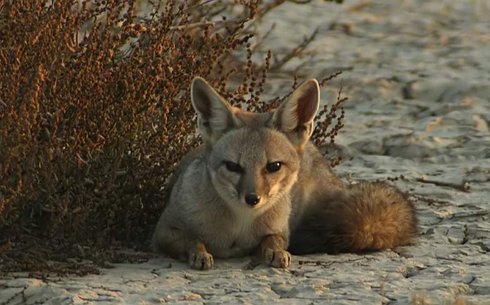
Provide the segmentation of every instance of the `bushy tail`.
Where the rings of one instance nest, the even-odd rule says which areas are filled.
[[[363,182],[358,184],[350,185],[345,189],[331,194],[314,206],[310,206],[303,216],[297,228],[293,230],[290,241],[289,251],[294,254],[323,253],[361,252],[366,252],[394,248],[398,246],[408,244],[417,235],[417,220],[414,206],[407,196],[394,187],[384,183],[377,183]]]

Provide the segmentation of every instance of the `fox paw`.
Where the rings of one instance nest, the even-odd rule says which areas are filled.
[[[275,250],[268,248],[265,252],[265,260],[270,266],[278,268],[287,268],[290,266],[291,260],[291,256],[289,252],[285,250]]]
[[[202,270],[207,270],[212,268],[214,264],[214,260],[212,255],[210,253],[206,252],[198,251],[200,252],[193,252],[189,254],[189,264],[193,269]]]

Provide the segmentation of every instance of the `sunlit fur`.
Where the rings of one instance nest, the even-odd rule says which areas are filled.
[[[321,252],[335,253],[344,252],[365,252],[396,247],[405,244],[416,236],[416,222],[415,209],[406,196],[395,188],[384,183],[375,183],[361,182],[361,183],[348,186],[346,189],[328,194],[325,198],[329,205],[318,202],[306,211],[297,227],[293,232],[291,237],[290,252],[298,254]]]
[[[222,258],[249,255],[259,248],[263,240],[267,246],[271,244],[280,248],[270,250],[283,256],[283,261],[273,260],[269,263],[277,267],[287,267],[291,258],[286,250],[289,233],[289,218],[291,214],[291,189],[296,181],[300,163],[299,157],[295,148],[284,134],[272,128],[237,127],[232,122],[230,126],[219,126],[220,138],[212,134],[217,125],[211,125],[209,137],[205,145],[188,155],[182,161],[172,181],[172,190],[153,236],[153,245],[156,250],[182,259],[195,258],[196,250],[200,259],[207,260],[200,265],[193,260],[189,259],[192,267],[206,269],[212,266],[211,256]],[[246,202],[245,195],[252,193],[258,195],[260,199],[257,204],[251,205]],[[269,162],[277,162],[281,164],[280,169],[274,172],[266,171]],[[226,166],[226,161],[235,163],[240,167],[240,171],[230,171]],[[227,116],[232,114],[226,111],[218,111],[209,115]],[[224,123],[227,119],[213,121]]]
[[[349,186],[335,175],[316,146],[309,141],[313,127],[313,120],[320,102],[319,84],[314,80],[309,80],[300,85],[291,96],[276,109],[266,113],[254,113],[233,108],[233,119],[238,126],[264,126],[278,129],[285,134],[298,151],[301,163],[297,181],[292,189],[292,213],[290,217],[291,243],[290,250],[294,253],[331,252],[358,252],[390,249],[411,243],[417,235],[417,219],[414,206],[407,196],[392,185],[370,182],[363,182],[357,185]],[[219,102],[231,107],[226,101],[220,97]],[[200,84],[209,87],[202,79]]]
[[[335,175],[318,149],[309,141],[313,127],[313,120],[320,102],[318,81],[314,80],[307,81],[298,87],[289,99],[284,102],[275,110],[265,113],[246,112],[232,106],[201,78],[196,78],[193,82],[191,92],[192,103],[198,117],[198,130],[206,144],[183,159],[171,182],[172,192],[153,236],[154,245],[157,250],[179,257],[191,254],[197,240],[199,250],[207,246],[210,253],[217,257],[243,256],[250,253],[268,233],[279,238],[262,243],[285,246],[290,238],[290,251],[295,254],[322,252],[334,253],[343,252],[362,252],[393,248],[411,243],[417,232],[417,222],[414,206],[408,198],[396,188],[387,184],[370,182],[348,185]],[[263,173],[266,163],[275,161],[285,162],[279,173]],[[256,205],[248,205],[244,199],[245,194],[253,192],[262,197]],[[239,164],[243,171],[238,173],[226,170],[225,160]],[[208,262],[205,267],[209,268],[213,262]]]
[[[291,258],[286,250],[289,237],[289,218],[291,214],[291,189],[295,184],[300,166],[300,159],[297,150],[285,134],[277,129],[263,126],[266,120],[270,119],[272,115],[250,116],[251,120],[259,123],[257,128],[243,122],[235,116],[237,109],[230,106],[203,81],[197,80],[193,83],[192,102],[198,116],[198,129],[204,140],[205,144],[189,154],[182,160],[170,182],[171,192],[153,235],[153,249],[188,261],[193,269],[209,269],[214,265],[213,257],[221,258],[243,256],[254,253],[260,259],[274,267],[288,268]],[[272,162],[280,163],[279,169],[272,172],[267,170],[267,164]],[[261,198],[252,204],[244,199],[248,193]],[[227,161],[236,165],[231,171],[226,165]]]

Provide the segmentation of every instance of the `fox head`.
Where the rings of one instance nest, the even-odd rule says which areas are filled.
[[[287,194],[296,180],[299,169],[300,160],[298,153],[308,141],[313,129],[313,119],[318,109],[319,103],[319,86],[316,80],[311,80],[304,83],[294,91],[290,98],[273,111],[266,113],[253,113],[244,111],[232,106],[211,87],[204,79],[197,77],[193,81],[191,88],[191,100],[198,117],[198,130],[210,152],[208,162],[209,171],[213,185],[222,198],[234,209],[240,209],[245,207],[259,210]]]
[[[309,140],[313,131],[313,121],[319,107],[320,99],[320,90],[318,82],[314,79],[310,79],[299,86],[292,94],[290,98],[281,104],[278,108],[266,113],[258,113],[248,112],[232,106],[222,97],[202,78],[196,77],[193,81],[191,87],[191,100],[198,117],[198,130],[206,144],[212,145],[226,133],[231,130],[245,126],[256,127],[268,127],[279,131],[285,135],[298,152],[302,151],[304,146]]]
[[[287,200],[291,188],[296,181],[300,162],[299,157],[295,149],[284,134],[269,128],[253,128],[245,126],[231,130],[225,134],[214,143],[208,156],[207,164],[213,186],[221,197],[233,210],[250,209],[257,211],[264,211],[279,201]]]

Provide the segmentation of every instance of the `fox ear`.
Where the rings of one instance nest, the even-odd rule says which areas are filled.
[[[197,113],[198,121],[198,130],[203,139],[206,143],[213,144],[227,131],[237,125],[237,121],[232,106],[222,97],[201,77],[195,77],[192,82],[191,89],[191,99],[193,107]]]
[[[275,128],[286,134],[289,139],[298,149],[302,149],[309,139],[313,131],[313,121],[319,107],[320,99],[320,87],[316,79],[310,79],[302,84],[294,91],[289,99],[281,104],[274,114],[272,121]]]

